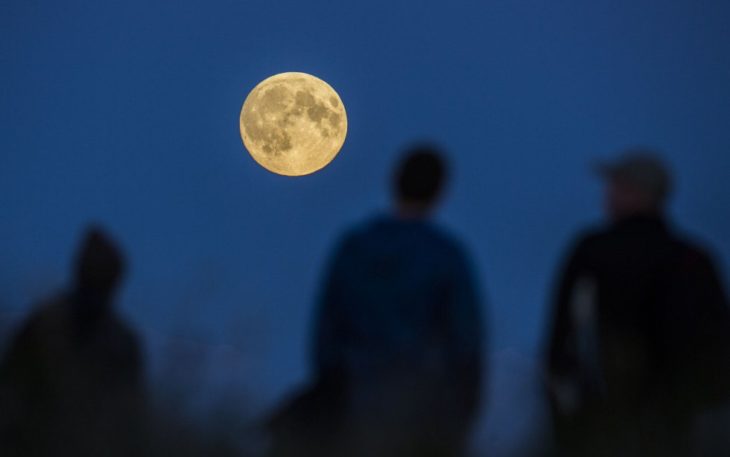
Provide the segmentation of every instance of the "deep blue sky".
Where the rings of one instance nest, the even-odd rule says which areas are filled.
[[[365,2],[324,1],[144,0],[105,1],[5,0],[0,6],[0,254],[0,308],[21,309],[64,283],[73,246],[89,220],[107,225],[127,251],[133,268],[121,301],[124,310],[145,333],[175,334],[213,344],[228,343],[251,356],[253,389],[273,398],[306,376],[305,352],[313,297],[327,253],[343,228],[387,206],[386,178],[401,146],[414,138],[431,138],[449,148],[456,178],[440,219],[471,248],[489,301],[493,347],[533,353],[543,329],[545,298],[559,256],[577,229],[600,218],[600,185],[587,173],[590,161],[638,144],[660,148],[679,172],[680,190],[673,211],[680,225],[714,247],[724,266],[730,256],[730,1],[545,0],[452,2],[373,0]],[[349,113],[349,133],[344,149],[328,169],[299,180],[275,176],[258,167],[241,146],[237,118],[246,93],[260,80],[283,71],[306,71],[326,80],[339,92]]]

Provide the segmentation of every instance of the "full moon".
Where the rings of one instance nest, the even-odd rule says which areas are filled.
[[[345,109],[341,99],[332,87],[320,79],[306,73],[288,72],[269,77],[257,85],[246,98],[240,114],[240,131],[244,145],[256,162],[271,172],[288,176],[300,176],[310,174],[323,168],[333,160],[343,146],[347,132],[347,119]]]

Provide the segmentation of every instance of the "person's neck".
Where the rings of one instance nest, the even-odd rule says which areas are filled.
[[[407,221],[422,221],[428,219],[431,212],[429,207],[422,204],[407,202],[398,202],[394,209],[394,214],[397,219]]]
[[[81,317],[92,320],[101,318],[109,313],[110,309],[111,294],[110,291],[84,287],[77,287],[74,291],[72,300],[74,311]]]
[[[615,220],[616,223],[621,224],[644,221],[648,221],[663,222],[666,218],[666,217],[663,211],[659,209],[652,209],[646,210],[636,211],[625,214]]]

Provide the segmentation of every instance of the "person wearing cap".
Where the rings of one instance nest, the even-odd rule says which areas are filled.
[[[289,421],[290,452],[271,452],[275,455],[308,456],[457,457],[466,451],[471,426],[480,404],[483,363],[482,306],[470,263],[460,243],[430,220],[436,210],[446,182],[446,166],[439,150],[429,145],[410,148],[396,169],[393,182],[393,207],[391,213],[378,216],[349,231],[342,239],[329,264],[317,305],[312,356],[314,386],[305,395],[298,398],[275,421],[279,443],[286,439],[281,432]],[[308,444],[297,438],[296,428],[301,430]]]
[[[545,360],[549,395],[560,456],[694,456],[690,434],[693,417],[704,408],[727,398],[727,372],[730,362],[728,355],[730,328],[726,296],[713,261],[708,253],[674,229],[667,214],[667,207],[674,188],[671,172],[655,152],[632,149],[615,162],[595,167],[605,183],[605,210],[608,220],[605,227],[582,234],[570,252],[559,275],[553,299]]]
[[[101,229],[92,228],[87,231],[77,255],[73,285],[65,292],[41,304],[29,317],[16,334],[0,366],[0,454],[4,456],[98,456],[125,456],[142,454],[143,432],[144,392],[141,353],[136,337],[114,310],[113,301],[126,269],[122,254],[112,241]]]

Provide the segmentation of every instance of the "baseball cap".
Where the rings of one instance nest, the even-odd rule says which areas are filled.
[[[619,180],[629,184],[648,193],[658,201],[663,201],[670,195],[673,189],[673,181],[671,171],[662,159],[656,152],[646,149],[634,149],[626,152],[615,161],[598,162],[594,168],[601,177]]]

